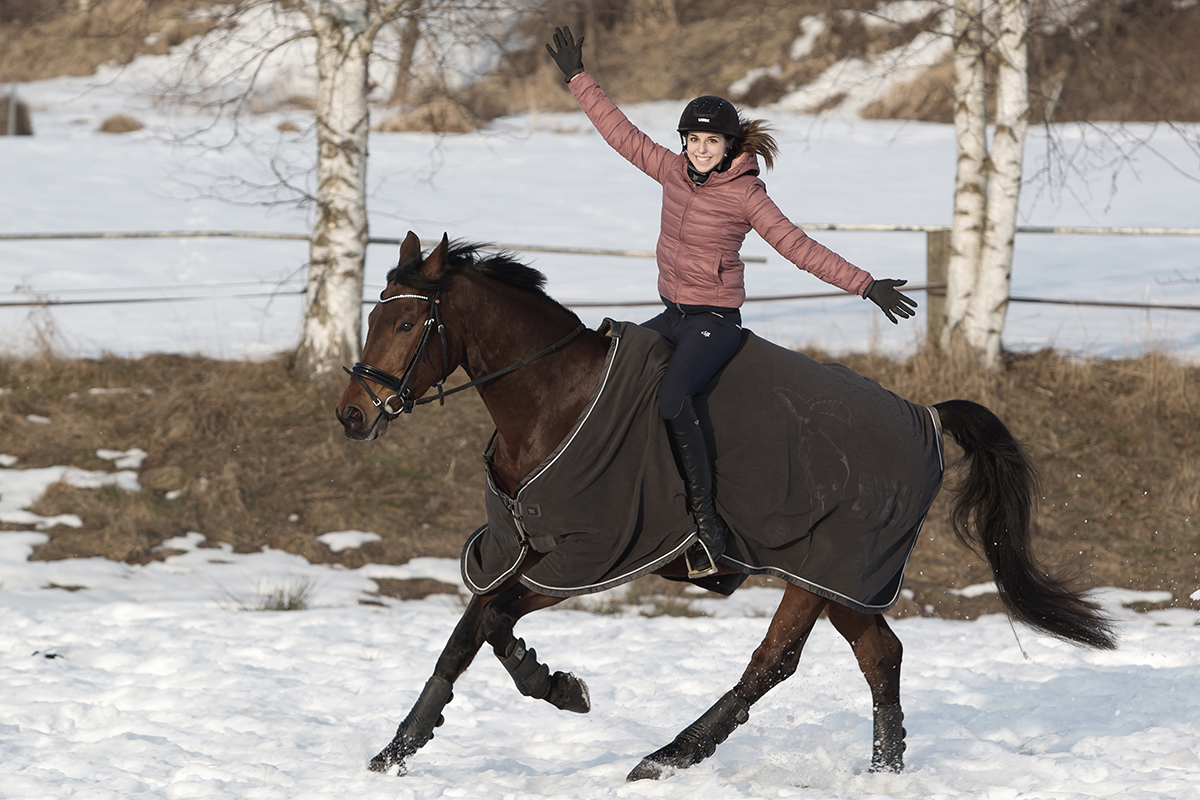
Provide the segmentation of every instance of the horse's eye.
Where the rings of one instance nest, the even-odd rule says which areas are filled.
[[[411,331],[415,327],[413,323],[407,321],[399,324],[396,330],[397,333],[405,333]]]

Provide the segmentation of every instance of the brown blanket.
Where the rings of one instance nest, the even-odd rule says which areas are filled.
[[[896,602],[906,562],[943,477],[941,438],[935,411],[909,402],[839,364],[821,364],[747,333],[738,354],[696,400],[713,456],[717,506],[733,533],[722,560],[747,574],[769,573],[860,611],[876,614]],[[683,552],[695,538],[682,483],[656,403],[656,387],[671,353],[670,345],[655,333],[633,324],[606,321],[604,328],[612,341],[602,377],[589,405],[560,447],[520,485],[512,498],[501,495],[488,474],[487,523],[467,541],[461,560],[465,584],[476,593],[487,593],[518,569],[530,548],[545,555],[520,581],[539,593],[570,597],[611,588],[658,568]]]

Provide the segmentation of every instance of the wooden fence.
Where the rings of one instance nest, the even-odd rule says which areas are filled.
[[[927,340],[938,342],[945,322],[945,300],[950,232],[947,226],[931,225],[809,223],[798,226],[807,231],[884,232],[918,232],[926,235],[926,280],[924,285],[909,285],[905,290],[927,293]],[[147,232],[9,233],[0,233],[0,241],[183,238],[234,238],[303,241],[309,238],[308,234],[231,231],[155,231]],[[1019,234],[1154,236],[1200,236],[1200,228],[1128,227],[1023,226],[1016,229]],[[1009,302],[1083,306],[1191,311],[1200,311],[1200,305],[1061,299],[1010,295]],[[654,251],[596,248],[584,248],[496,243],[495,248],[518,252],[533,252],[614,257],[655,258]],[[0,307],[56,305],[172,302],[206,298],[200,297],[144,297],[84,300],[42,300],[0,301]],[[842,296],[842,292],[813,293],[746,297],[748,303],[815,299]],[[630,307],[659,305],[658,299],[631,301],[599,300],[570,303],[573,307]],[[402,239],[371,236],[369,245],[399,245]],[[240,295],[236,297],[279,296],[280,291]],[[767,260],[761,256],[743,256],[743,262],[761,263]],[[432,246],[437,242],[422,242],[422,246]]]

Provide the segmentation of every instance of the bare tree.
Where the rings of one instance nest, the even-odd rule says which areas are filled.
[[[413,0],[411,7],[411,14],[398,31],[400,46],[399,60],[390,101],[391,105],[403,105],[408,102],[413,60],[420,37],[419,13],[423,0]]]
[[[303,379],[316,382],[338,374],[339,366],[356,361],[361,349],[361,323],[364,267],[368,233],[366,200],[367,144],[370,122],[368,99],[368,65],[375,39],[384,25],[396,19],[407,4],[417,0],[389,0],[385,4],[364,0],[291,0],[307,18],[317,42],[318,99],[317,104],[317,213],[311,239],[306,311],[296,356],[296,373]]]
[[[1008,304],[1014,236],[1029,113],[1028,63],[1029,0],[997,0],[994,10],[999,25],[990,47],[984,20],[990,9],[980,0],[955,0],[955,125],[958,160],[947,294],[947,320],[942,344],[964,343],[985,365],[995,368],[1000,365],[1001,337]],[[990,54],[996,61],[996,79],[994,135],[990,154],[986,144],[986,58]]]
[[[254,89],[272,61],[303,42],[316,46],[308,63],[316,72],[315,136],[316,140],[315,180],[309,189],[294,185],[295,171],[271,164],[281,185],[316,207],[311,237],[305,312],[295,359],[296,375],[312,383],[339,376],[341,366],[356,361],[361,350],[363,275],[368,237],[367,194],[368,139],[370,128],[371,65],[382,56],[376,51],[383,31],[390,31],[389,52],[404,72],[413,70],[418,33],[443,47],[473,41],[470,37],[519,5],[509,0],[243,0],[220,8],[211,33],[192,44],[187,77],[173,77],[171,93],[181,100],[212,106],[233,117],[253,107]],[[408,75],[396,76],[395,87],[408,87]]]
[[[977,277],[982,249],[986,202],[986,172],[987,152],[986,129],[986,77],[982,16],[983,0],[956,0],[954,35],[954,108],[953,115],[957,155],[954,203],[947,274],[946,317],[942,345],[947,348],[965,317]]]

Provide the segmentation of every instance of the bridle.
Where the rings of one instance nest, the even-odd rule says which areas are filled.
[[[385,416],[390,421],[404,413],[411,413],[415,406],[437,401],[443,406],[446,397],[493,380],[523,367],[566,346],[587,328],[582,323],[565,337],[549,347],[519,362],[449,390],[443,388],[450,371],[446,330],[441,318],[440,289],[431,296],[416,294],[399,294],[379,300],[380,304],[400,299],[422,300],[430,304],[430,312],[424,324],[420,340],[402,375],[398,378],[392,374],[361,361],[350,368],[342,367],[367,393],[378,412],[367,433],[371,433]],[[420,363],[428,364],[427,349],[435,328],[441,342],[443,365],[442,376],[436,384],[438,395],[414,399],[409,385]],[[393,393],[385,400],[381,400],[366,382],[371,381],[389,389]]]

